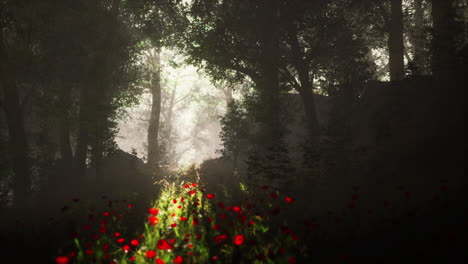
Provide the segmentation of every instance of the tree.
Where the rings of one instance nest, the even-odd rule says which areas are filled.
[[[149,123],[148,128],[148,155],[147,162],[151,169],[158,169],[159,167],[160,156],[159,139],[160,116],[161,110],[161,67],[160,50],[157,48],[153,48],[147,51],[147,60],[149,75],[150,75],[149,82],[149,88],[152,96],[151,111]]]
[[[402,0],[390,0],[391,11],[391,15],[389,27],[389,35],[388,42],[389,56],[390,80],[393,81],[402,80],[404,77],[404,54],[403,31],[403,21]]]

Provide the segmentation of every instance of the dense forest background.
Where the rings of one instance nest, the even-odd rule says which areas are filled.
[[[350,225],[334,231],[340,234],[315,247],[328,254],[335,247],[356,239],[353,250],[370,251],[377,255],[393,251],[393,261],[401,261],[396,256],[454,257],[467,257],[461,248],[468,238],[466,217],[467,183],[464,173],[465,137],[464,112],[466,81],[468,3],[464,0],[331,0],[321,1],[299,0],[100,0],[1,0],[0,5],[0,188],[1,239],[6,248],[29,248],[47,260],[63,241],[62,228],[52,231],[50,216],[75,197],[93,200],[103,194],[123,196],[138,193],[138,201],[145,205],[162,187],[156,183],[187,168],[207,186],[233,201],[246,188],[265,186],[281,192],[294,193],[298,208],[291,218],[329,216],[328,223],[337,222],[346,215],[356,216]],[[378,222],[363,220],[370,210],[352,211],[335,217],[342,203],[353,209],[358,196],[363,207],[378,207],[383,202],[413,210],[423,200],[433,201],[398,232]],[[34,238],[50,235],[50,246],[37,245]],[[403,212],[395,209],[386,217],[400,222]],[[425,238],[430,229],[439,237],[436,243]],[[29,234],[19,235],[14,232],[27,226]],[[415,232],[414,239],[405,236],[408,230]]]

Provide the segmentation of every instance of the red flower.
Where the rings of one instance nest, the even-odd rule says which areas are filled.
[[[220,225],[218,224],[214,224],[216,225],[213,225],[212,229],[213,227],[213,230],[215,230],[219,229]]]
[[[68,264],[70,259],[68,258],[70,257],[64,256],[59,256],[54,260],[56,260],[56,264]]]
[[[160,240],[159,240],[157,244],[157,248],[161,250],[170,249],[171,247],[167,241],[166,239],[162,239]]]
[[[183,185],[184,188],[189,188],[190,186],[186,184],[187,185]]]
[[[150,223],[150,224],[154,226],[155,225],[159,222],[159,218],[155,217],[156,216],[152,216],[148,218],[148,219]]]
[[[127,204],[127,208],[132,208],[134,206],[131,204]]]
[[[196,183],[192,183],[193,188],[194,187],[197,187],[198,184]]]
[[[146,251],[146,254],[147,258],[152,258],[156,256],[156,252],[153,250],[150,250]]]
[[[218,260],[218,256],[213,256],[212,259],[213,260],[215,261]]]
[[[188,219],[185,217],[180,217],[181,222],[182,221],[186,221]]]
[[[88,249],[84,252],[88,255],[90,255],[94,253],[93,250],[89,249]]]
[[[162,260],[158,258],[157,260],[156,258],[156,264],[164,264],[166,263]]]
[[[120,235],[120,233],[119,232],[115,232],[114,235],[115,237],[119,237]]]
[[[183,202],[184,200],[183,196],[180,200],[180,202]]]
[[[130,261],[134,262],[136,260],[135,256],[131,256],[133,257],[130,257]]]
[[[108,250],[109,246],[107,243],[103,245],[103,250],[106,251]]]
[[[234,239],[234,244],[237,245],[242,245],[244,243],[244,239],[243,235],[239,234],[235,236]]]
[[[170,225],[172,226],[170,227],[174,228],[178,225],[175,223],[174,223]]]
[[[103,216],[109,216],[111,214],[109,212],[105,212],[104,211]]]
[[[173,199],[173,204],[176,204],[177,202],[177,200],[175,199]]]
[[[227,214],[223,213],[219,215],[221,216],[219,217],[223,220],[226,219],[226,215]]]
[[[122,248],[125,252],[126,253],[130,250],[130,246],[126,245],[125,244]]]
[[[206,196],[208,199],[212,199],[216,196],[213,194],[206,194]]]
[[[195,194],[195,191],[194,190],[190,190],[189,193],[191,195]]]
[[[221,235],[216,235],[214,238],[217,243],[219,243],[226,239],[227,239],[227,235],[225,234],[219,234]]]
[[[173,262],[177,264],[182,264],[183,262],[183,258],[181,256],[177,256],[174,260]]]
[[[117,240],[118,243],[123,243],[124,242],[124,238],[120,238],[118,239]]]
[[[140,242],[136,239],[132,239],[134,240],[131,240],[130,244],[134,246],[137,246],[139,243]]]
[[[289,197],[285,197],[285,201],[288,203],[291,203],[295,200],[293,198]]]
[[[159,210],[160,209],[155,208],[152,208],[148,209],[148,211],[151,215],[155,215],[154,216],[158,214]]]
[[[234,206],[232,209],[233,211],[237,213],[241,212],[241,208],[237,206]]]
[[[197,218],[193,218],[192,225],[196,226],[198,223],[198,219]]]

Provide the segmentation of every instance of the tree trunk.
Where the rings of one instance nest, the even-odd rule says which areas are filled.
[[[20,105],[20,101],[17,87],[11,82],[3,82],[2,84],[4,92],[5,101],[4,106],[7,120],[9,135],[9,141],[10,153],[12,161],[14,176],[14,182],[13,186],[14,194],[14,204],[18,206],[24,205],[28,198],[31,185],[30,174],[30,165],[28,156],[27,139],[24,124],[23,110]]]
[[[452,0],[432,0],[433,33],[433,43],[432,66],[433,75],[436,79],[447,80],[449,79],[450,73],[454,64],[455,57],[454,53],[455,45],[454,46],[455,38],[455,25],[454,16],[455,14],[453,5],[454,1]]]
[[[10,155],[12,162],[12,167],[14,175],[13,183],[14,197],[14,205],[20,208],[25,205],[30,195],[31,180],[30,177],[30,164],[28,154],[28,146],[26,133],[24,123],[23,108],[21,104],[19,92],[12,73],[10,71],[10,66],[8,63],[9,60],[7,51],[4,45],[3,33],[0,31],[0,85],[3,90],[4,98],[4,108],[8,126]]]
[[[264,119],[265,126],[264,137],[266,147],[271,147],[277,144],[281,136],[279,112],[280,105],[279,98],[280,91],[279,86],[279,50],[277,36],[277,22],[278,2],[277,0],[267,1],[265,0],[263,4],[263,16],[262,23],[263,33],[261,37],[262,49],[261,66],[261,92],[264,105],[266,109]]]
[[[155,71],[152,78],[151,83],[152,105],[151,110],[151,114],[148,129],[148,164],[151,169],[157,170],[159,167],[160,152],[159,147],[159,139],[158,141],[159,133],[160,120],[161,104],[161,91],[160,72],[161,74],[160,65],[160,53],[159,48],[155,53],[154,61]]]
[[[402,4],[402,0],[390,0],[391,4],[391,18],[390,22],[388,44],[389,52],[390,80],[393,81],[402,80],[404,77],[404,55],[403,32],[403,19]]]
[[[60,115],[59,124],[59,138],[60,152],[62,160],[64,161],[66,165],[70,166],[72,165],[73,157],[71,146],[70,137],[69,113],[68,110],[70,107],[70,89],[65,87],[61,87],[61,96],[62,106],[65,111]]]
[[[426,73],[424,60],[425,56],[424,49],[425,44],[424,37],[424,11],[422,5],[422,0],[414,0],[414,5],[415,15],[414,22],[415,24],[414,29],[414,33],[412,39],[413,51],[414,49],[413,63],[415,67],[415,75],[423,75]]]
[[[88,104],[88,96],[87,87],[83,86],[81,89],[80,99],[79,120],[78,137],[75,156],[75,163],[76,171],[78,175],[82,175],[86,167],[86,163],[88,152],[89,135]]]

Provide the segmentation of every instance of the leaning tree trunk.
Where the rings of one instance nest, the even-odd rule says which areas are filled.
[[[403,19],[402,4],[402,0],[390,0],[391,4],[391,18],[390,22],[388,44],[389,52],[390,80],[393,81],[402,80],[404,77],[404,54],[403,31]]]
[[[151,169],[157,170],[159,167],[160,154],[159,143],[159,128],[160,124],[161,102],[161,85],[160,76],[161,72],[160,65],[160,51],[156,49],[154,56],[154,67],[154,71],[153,76],[151,82],[151,88],[150,88],[152,97],[151,114],[148,129],[148,164]]]

